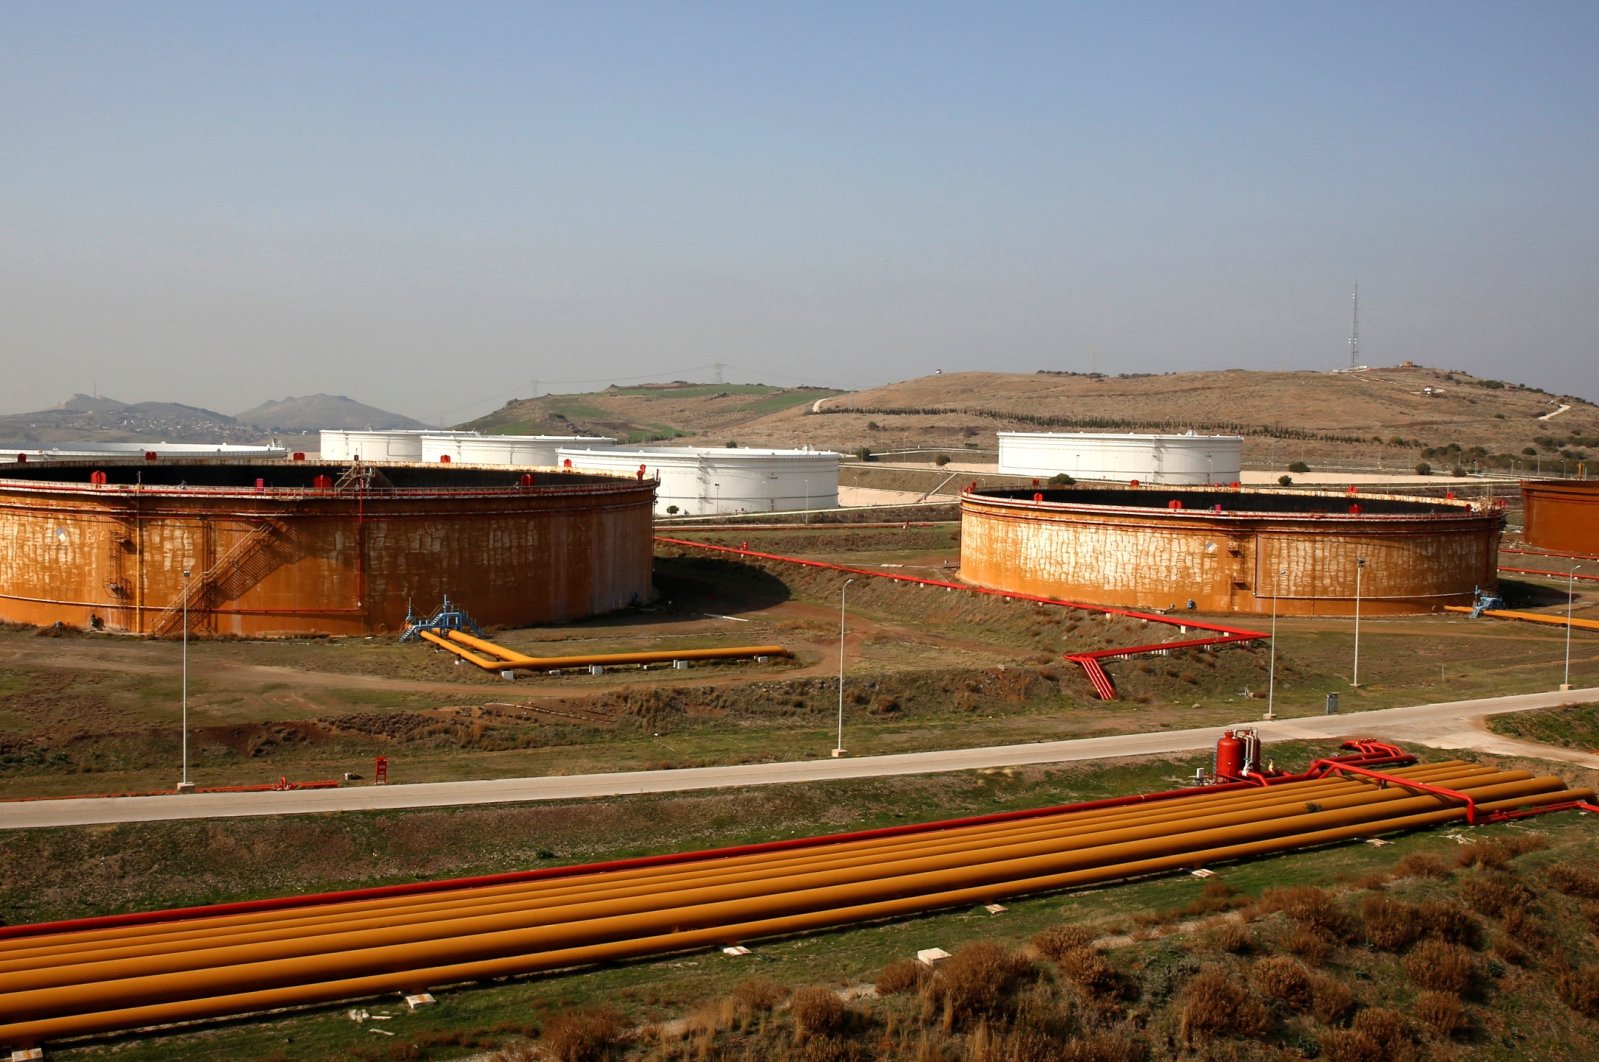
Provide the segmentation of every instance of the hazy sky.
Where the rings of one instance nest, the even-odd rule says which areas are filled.
[[[1330,369],[1348,365],[1352,285],[1359,278],[1362,362],[1416,361],[1599,399],[1599,2],[1520,2],[819,2],[196,2],[0,0],[0,412],[45,408],[83,390],[129,401],[174,400],[234,414],[267,399],[329,391],[430,421],[457,422],[531,393],[677,378],[753,382],[863,387],[944,369],[1130,371],[1248,368]]]

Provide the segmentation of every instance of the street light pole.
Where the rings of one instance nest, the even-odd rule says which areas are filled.
[[[1274,719],[1274,691],[1278,596],[1280,581],[1286,574],[1286,569],[1279,569],[1272,588],[1272,615],[1270,645],[1268,691],[1268,707],[1264,718],[1269,721]]]
[[[1567,625],[1565,643],[1565,655],[1564,676],[1560,691],[1569,691],[1571,687],[1570,680],[1570,655],[1572,620],[1572,609],[1574,597],[1574,577],[1580,565],[1574,564],[1568,573],[1568,606]]]
[[[188,774],[187,682],[188,673],[187,658],[187,649],[189,626],[188,612],[190,568],[186,567],[182,571],[183,580],[182,619],[183,626],[182,645],[182,681],[181,685],[182,723],[182,753],[181,776],[179,792],[187,792],[191,787]]]
[[[1361,592],[1361,575],[1366,562],[1365,557],[1357,557],[1357,563],[1355,597],[1354,632],[1354,645],[1353,668],[1351,688],[1358,687],[1359,639]]]
[[[840,615],[838,701],[837,723],[838,727],[837,743],[832,753],[834,757],[844,756],[845,752],[843,741],[845,656],[845,604],[848,586],[855,580],[851,579],[845,580],[840,593]]]

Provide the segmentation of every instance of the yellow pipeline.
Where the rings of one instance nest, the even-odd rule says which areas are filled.
[[[126,945],[183,940],[202,947],[201,939],[233,934],[237,925],[282,927],[295,934],[315,932],[314,925],[332,917],[345,926],[369,916],[395,920],[443,909],[502,906],[542,896],[543,902],[581,890],[590,896],[600,889],[615,896],[630,881],[650,889],[672,887],[681,881],[725,877],[737,868],[754,867],[762,877],[787,864],[879,864],[897,849],[913,849],[921,853],[978,848],[989,850],[1008,837],[1048,836],[1059,840],[1133,822],[1192,821],[1202,809],[1214,814],[1228,808],[1282,803],[1279,789],[1252,789],[1195,796],[1162,804],[1125,806],[924,833],[833,844],[821,849],[800,849],[719,858],[712,861],[616,871],[438,893],[237,915],[172,924],[158,923],[71,934],[66,945],[40,944],[37,938],[19,938],[0,950],[0,971],[36,965],[41,961],[71,961],[67,954],[101,949],[103,939]],[[1405,772],[1412,780],[1457,786],[1472,775],[1493,774],[1499,782],[1513,778],[1482,767],[1439,765]],[[1320,800],[1336,794],[1369,792],[1370,784],[1339,777],[1296,784],[1295,799]]]
[[[190,950],[284,939],[303,941],[321,933],[417,924],[438,913],[486,915],[522,911],[535,900],[544,905],[578,896],[591,900],[646,895],[690,881],[730,883],[771,880],[776,871],[798,864],[813,869],[886,868],[897,850],[913,850],[920,856],[978,851],[994,852],[1005,840],[1047,839],[1051,844],[1137,821],[1148,827],[1179,820],[1192,824],[1202,801],[1214,816],[1227,808],[1272,804],[1283,814],[1299,813],[1296,804],[1284,810],[1277,791],[1263,788],[1197,796],[1160,805],[1127,806],[954,829],[933,834],[915,834],[830,845],[823,849],[801,849],[717,859],[709,864],[681,864],[343,904],[199,920],[168,926],[158,924],[71,934],[67,943],[0,950],[0,975],[47,965],[59,969],[69,964],[158,954],[180,941]],[[1299,784],[1295,798],[1329,809],[1367,799],[1371,784],[1338,777]],[[1491,774],[1501,783],[1511,777],[1484,767],[1437,765],[1407,773],[1414,780],[1457,786],[1474,776]],[[1391,788],[1383,799],[1400,797],[1403,791]],[[33,938],[19,938],[14,944],[27,946]],[[1079,821],[1096,816],[1100,824]]]
[[[1460,819],[1465,811],[1437,798],[1370,786],[1371,801],[1345,797],[1350,787],[1314,782],[1193,798],[1192,814],[1173,816],[1167,802],[1104,810],[1093,827],[1086,812],[1031,831],[1011,822],[990,837],[998,847],[964,844],[983,835],[978,828],[892,838],[896,862],[863,867],[873,849],[863,841],[843,857],[827,848],[774,853],[762,883],[747,880],[763,865],[752,857],[656,868],[686,888],[662,887],[641,870],[624,888],[597,875],[542,881],[538,909],[519,915],[476,914],[431,920],[443,938],[396,943],[394,933],[370,929],[313,933],[318,952],[331,943],[356,951],[289,955],[275,943],[198,948],[218,966],[174,970],[169,963],[67,960],[70,968],[106,981],[45,986],[18,973],[0,1000],[0,1042],[19,1043],[554,968],[808,929],[1228,859]],[[1589,790],[1565,791],[1557,779],[1524,779],[1507,773],[1449,770],[1425,779],[1474,793],[1482,811],[1591,798]],[[339,905],[328,905],[328,926],[360,925],[372,911],[344,923]],[[529,927],[529,916],[559,923]],[[181,952],[200,942],[170,941]],[[28,951],[49,946],[43,938],[34,938]],[[653,892],[653,908],[636,893]]]
[[[368,967],[392,968],[409,957],[435,963],[460,954],[475,959],[600,944],[613,934],[646,935],[660,926],[704,928],[724,919],[724,909],[775,917],[871,899],[893,899],[968,885],[1003,884],[1009,879],[1061,872],[1181,851],[1209,843],[1255,841],[1322,828],[1353,826],[1438,807],[1440,798],[1386,790],[1355,806],[1321,810],[1296,800],[1274,818],[1241,815],[1199,816],[1174,833],[1163,827],[1109,830],[1088,847],[1064,850],[1050,840],[1004,846],[975,863],[945,856],[920,856],[877,867],[870,877],[821,868],[751,883],[720,883],[639,897],[562,904],[514,915],[461,917],[389,932],[365,930],[318,936],[309,955],[297,940],[213,948],[163,957],[77,964],[66,969],[0,976],[0,1008],[41,1017],[90,1004],[133,1006],[154,1003],[181,989],[186,973],[207,970],[206,990],[273,988],[312,976],[316,980],[353,976]],[[1472,788],[1481,800],[1527,798],[1561,787],[1559,780],[1543,777]],[[70,972],[77,983],[58,986],[62,975]]]
[[[1579,629],[1599,631],[1599,621],[1515,610],[1489,609],[1481,611],[1480,615],[1495,618],[1511,619],[1564,627],[1569,625]],[[1467,606],[1452,606],[1443,606],[1448,612],[1471,613],[1473,609]]]
[[[1299,803],[1284,805],[1277,790],[1259,789],[1209,795],[1164,804],[1105,809],[946,831],[720,859],[704,864],[685,864],[415,896],[203,920],[165,927],[160,924],[71,934],[67,942],[55,946],[24,937],[0,961],[0,975],[51,965],[61,977],[70,964],[162,954],[180,941],[191,959],[202,949],[286,939],[305,943],[319,934],[365,929],[430,925],[444,912],[454,917],[522,912],[534,901],[547,908],[554,903],[644,896],[688,882],[729,884],[752,881],[769,882],[777,872],[791,866],[836,871],[854,869],[884,875],[896,851],[908,850],[921,857],[966,853],[997,853],[1004,842],[1040,841],[1054,845],[1075,837],[1082,848],[1092,834],[1138,822],[1144,825],[1142,836],[1159,835],[1166,823],[1180,820],[1193,829],[1201,806],[1210,812],[1209,823],[1245,822],[1262,815],[1243,806],[1271,804],[1276,815],[1299,814]],[[1370,800],[1370,784],[1341,778],[1298,784],[1294,796],[1328,810]],[[1411,779],[1462,786],[1469,777],[1490,774],[1499,782],[1521,777],[1463,765],[1450,771],[1437,767],[1412,772]],[[1405,792],[1392,788],[1375,799],[1398,799]],[[1230,807],[1241,811],[1227,818],[1214,817]],[[1097,814],[1100,824],[1077,821]],[[0,979],[0,991],[15,983]],[[149,931],[167,929],[160,937]]]
[[[580,667],[660,663],[683,660],[747,659],[772,656],[789,657],[792,653],[782,646],[772,645],[711,648],[546,657],[532,657],[457,630],[448,631],[448,640],[428,630],[419,630],[417,634],[430,642],[446,649],[486,670],[552,670]],[[463,649],[462,644],[491,655],[485,656]]]

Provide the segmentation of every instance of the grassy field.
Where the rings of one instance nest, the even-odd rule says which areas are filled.
[[[1399,837],[1391,847],[1346,846],[1224,868],[1224,895],[1185,875],[1015,902],[1002,917],[974,910],[764,943],[744,962],[704,954],[444,991],[438,1007],[412,1015],[380,999],[390,1022],[351,1022],[344,1006],[52,1051],[53,1056],[204,1059],[455,1058],[479,1048],[582,1041],[568,1018],[634,1057],[1057,1058],[1064,1034],[1104,1049],[1080,1057],[1526,1057],[1530,1044],[1559,1044],[1573,1059],[1598,1046],[1580,985],[1596,963],[1585,900],[1546,883],[1549,866],[1593,866],[1592,823],[1569,814],[1483,832],[1507,840],[1537,833],[1548,847],[1505,856],[1497,868],[1455,866],[1458,843],[1445,832]],[[650,608],[556,628],[492,632],[503,643],[534,655],[773,642],[792,646],[793,660],[664,670],[526,676],[512,684],[419,646],[382,639],[191,642],[189,689],[191,775],[203,786],[370,773],[373,756],[389,756],[393,782],[538,775],[827,757],[836,740],[841,572],[663,548],[655,577],[663,599]],[[536,805],[0,833],[0,920],[17,922],[502,871],[924,820],[1168,788],[1207,760],[1197,758]],[[1133,620],[859,577],[847,592],[846,745],[858,755],[1250,722],[1265,710],[1269,655],[1261,644],[1112,662],[1121,700],[1099,702],[1063,651],[1155,641],[1168,629]],[[169,789],[177,775],[179,643],[0,630],[0,798]],[[1564,674],[1565,631],[1446,615],[1362,620],[1359,688],[1350,688],[1354,630],[1348,621],[1279,618],[1274,703],[1278,715],[1318,715],[1333,691],[1356,732],[1361,709],[1553,688]],[[1417,904],[1447,899],[1487,871],[1515,875],[1534,894],[1511,921],[1479,914],[1472,983],[1455,994],[1460,1027],[1436,1036],[1417,1011],[1421,990],[1403,966],[1419,938],[1395,950],[1348,932],[1317,953],[1267,892],[1292,885],[1328,886],[1329,903],[1359,921],[1368,893]],[[721,532],[716,540],[879,571],[943,578],[959,546],[951,526]],[[1011,978],[991,990],[1000,1007],[970,1020],[949,1009],[952,987],[935,977],[896,994],[856,1000],[826,1026],[807,1027],[808,987],[872,984],[920,947],[958,948],[986,939],[1015,959],[993,960]],[[1252,1038],[1216,1032],[1202,1048],[1184,1038],[1187,986],[1216,967],[1267,1013]],[[1353,1002],[1329,1021],[1286,1005],[1250,979],[1274,955],[1337,975]],[[1068,967],[1030,942],[1061,923],[1088,926],[1113,974],[1085,989]],[[1506,717],[1503,731],[1579,749],[1597,744],[1599,720],[1591,707]],[[1579,634],[1570,659],[1574,685],[1599,685],[1599,642]],[[1447,864],[1448,877],[1389,875],[1414,855]],[[1327,747],[1277,746],[1267,751],[1279,764],[1305,763]],[[1247,923],[1248,944],[1209,920],[1229,911]]]

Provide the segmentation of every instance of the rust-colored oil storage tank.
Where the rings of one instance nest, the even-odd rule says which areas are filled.
[[[1437,610],[1448,604],[1470,604],[1475,587],[1495,587],[1497,550],[1504,522],[1501,509],[1452,499],[1162,486],[1146,488],[984,490],[962,494],[961,578],[979,586],[1106,605],[1228,613],[1270,613],[1275,605],[1283,615],[1347,615],[1358,606],[1364,614],[1402,614]]]
[[[1525,481],[1521,484],[1524,510],[1523,521],[1523,539],[1529,545],[1553,551],[1599,555],[1599,481],[1577,480],[1547,480],[1543,481]]]
[[[367,634],[401,629],[410,606],[428,613],[446,595],[485,624],[516,625],[561,621],[625,607],[651,596],[653,480],[514,468],[450,465],[160,460],[104,461],[14,465],[0,472],[0,619],[35,624],[65,623],[156,635],[176,634],[185,622],[197,633],[251,635],[300,633]]]

